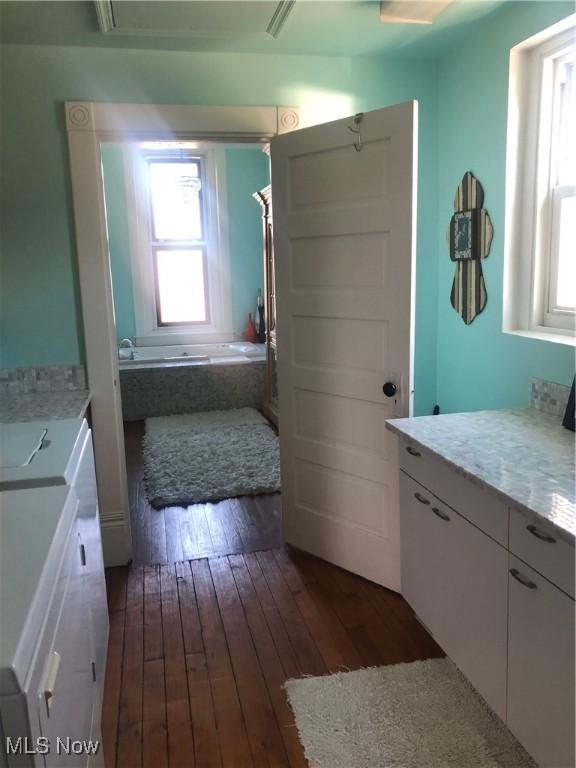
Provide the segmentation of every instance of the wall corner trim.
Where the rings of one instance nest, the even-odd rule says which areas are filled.
[[[277,126],[277,133],[280,134],[290,132],[301,127],[301,110],[297,107],[277,107],[277,114],[278,119]]]
[[[128,564],[132,558],[132,551],[130,530],[124,519],[101,519],[101,531],[104,562],[105,567],[119,566]]]
[[[67,131],[75,130],[94,131],[94,122],[93,103],[89,102],[65,102],[66,122]]]

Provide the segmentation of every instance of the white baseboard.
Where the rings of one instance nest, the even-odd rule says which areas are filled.
[[[121,519],[101,520],[101,529],[104,563],[105,567],[124,565],[130,562],[132,558],[132,550],[130,529],[125,520]]]

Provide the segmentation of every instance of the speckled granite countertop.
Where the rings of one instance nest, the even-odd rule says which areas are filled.
[[[508,504],[541,516],[551,523],[561,532],[573,538],[576,534],[575,435],[561,426],[559,418],[533,409],[474,412],[387,420],[387,428],[403,437],[407,437],[424,451],[428,451],[443,459],[460,473],[494,493]]]
[[[60,419],[79,418],[85,415],[90,401],[90,394],[88,390],[67,390],[63,391],[52,391],[37,393],[12,395],[0,397],[0,422],[5,423],[23,422],[47,419],[56,420]]]

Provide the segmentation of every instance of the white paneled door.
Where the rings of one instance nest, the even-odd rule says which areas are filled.
[[[359,121],[350,118],[278,136],[271,143],[276,278],[281,457],[285,539],[289,543],[390,588],[400,590],[400,561],[397,439],[385,429],[385,419],[411,414],[412,386],[417,113],[415,101],[364,114]]]

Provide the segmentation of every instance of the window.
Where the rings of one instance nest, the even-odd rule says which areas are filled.
[[[512,50],[509,94],[506,233],[506,270],[504,300],[504,330],[573,344],[576,324],[576,157],[574,137],[576,133],[576,50],[574,16]]]
[[[552,94],[550,180],[547,196],[549,209],[550,229],[547,240],[545,257],[549,260],[549,275],[547,289],[544,325],[569,328],[573,323],[576,310],[576,153],[575,149],[576,137],[576,45],[572,41],[566,52],[553,60],[550,87]]]
[[[219,148],[195,144],[169,145],[165,142],[152,142],[134,145],[127,151],[128,175],[134,182],[128,193],[129,220],[137,341],[141,344],[163,344],[231,340],[228,253],[224,217],[218,213],[225,204],[224,165]]]
[[[156,313],[158,326],[183,325],[208,322],[209,317],[209,301],[206,278],[206,254],[207,244],[203,209],[201,160],[194,157],[168,157],[162,158],[147,158],[151,249],[154,265]]]

